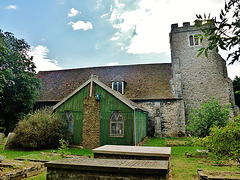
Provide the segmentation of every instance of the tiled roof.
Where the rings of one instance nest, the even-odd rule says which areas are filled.
[[[134,110],[139,109],[139,110],[147,112],[146,110],[130,100],[130,99],[127,98],[120,93],[112,89],[101,82],[95,77],[94,76],[89,79],[89,80],[84,83],[79,87],[73,91],[73,92],[63,99],[53,107],[53,110],[55,110],[65,102],[77,93],[83,88],[89,84],[91,83],[91,81],[95,83],[104,89],[109,93],[111,94],[128,106],[132,109]]]
[[[36,75],[42,82],[42,88],[40,92],[40,96],[38,100],[43,101],[55,100],[59,101],[66,97],[76,89],[88,80],[91,74],[97,75],[99,80],[109,87],[111,87],[111,81],[119,75],[123,78],[126,83],[125,88],[125,96],[130,99],[162,99],[175,98],[170,84],[172,75],[171,67],[171,63],[166,63],[162,64],[157,64],[130,65],[117,66],[113,66],[97,67],[88,68],[72,69],[52,71],[41,71]]]

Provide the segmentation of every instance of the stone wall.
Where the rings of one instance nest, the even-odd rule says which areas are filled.
[[[93,97],[88,97],[84,98],[83,103],[83,110],[82,135],[82,146],[87,149],[90,149],[95,148],[100,146],[100,102],[95,99],[95,96],[91,96]]]
[[[171,52],[172,58],[173,78],[178,97],[183,97],[186,115],[186,120],[188,119],[188,115],[191,108],[200,108],[200,103],[204,103],[210,100],[211,97],[214,97],[220,100],[221,105],[225,105],[231,102],[232,108],[235,106],[232,85],[231,87],[232,82],[227,75],[226,63],[219,54],[215,51],[209,51],[207,59],[204,54],[197,58],[198,50],[202,47],[206,47],[208,42],[205,40],[201,45],[190,46],[189,39],[190,35],[195,35],[201,33],[201,31],[194,28],[194,26],[190,26],[190,23],[184,23],[182,28],[176,24],[172,25],[170,36]],[[231,111],[234,113],[234,108]]]
[[[184,104],[182,100],[180,99],[171,99],[169,100],[155,100],[141,101],[137,101],[136,103],[144,107],[149,112],[148,117],[148,134],[149,136],[160,137],[172,136],[185,133],[185,121]]]

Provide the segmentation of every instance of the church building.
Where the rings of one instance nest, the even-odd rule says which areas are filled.
[[[223,105],[231,103],[231,111],[232,115],[239,111],[235,105],[231,78],[228,78],[225,60],[216,51],[210,51],[208,59],[203,55],[197,58],[198,49],[207,45],[207,42],[200,43],[196,37],[201,31],[197,29],[188,22],[185,22],[182,27],[178,27],[178,24],[172,24],[170,34],[171,56],[171,63],[141,64],[97,67],[48,71],[41,71],[36,75],[42,82],[42,88],[40,92],[40,96],[36,103],[37,108],[48,106],[53,106],[53,111],[61,114],[61,117],[69,122],[69,129],[72,134],[72,143],[78,145],[82,145],[87,148],[92,148],[106,144],[116,144],[135,145],[141,141],[146,135],[155,137],[180,136],[186,133],[185,127],[191,108],[199,108],[200,104],[209,101],[213,96]]]

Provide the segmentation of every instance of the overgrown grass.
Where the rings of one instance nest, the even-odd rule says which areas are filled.
[[[202,168],[203,170],[216,171],[240,171],[240,168],[236,166],[221,166],[223,167],[213,165],[213,162],[209,160],[197,158],[187,158],[185,157],[185,153],[187,150],[189,154],[193,154],[197,152],[196,149],[202,150],[203,148],[202,147],[186,146],[172,146],[171,149],[171,175],[173,180],[188,180],[197,179],[197,170],[198,168]],[[146,143],[145,142],[145,146],[159,146],[163,147],[167,141],[171,140],[172,141],[188,141],[191,143],[187,143],[191,145],[192,138],[184,138],[182,139],[178,138],[158,139],[152,138],[154,139],[148,139]]]
[[[167,145],[173,145],[171,148],[171,178],[174,180],[188,180],[197,179],[197,169],[202,168],[203,170],[216,171],[240,171],[240,168],[236,166],[217,166],[213,164],[213,161],[197,158],[185,158],[185,153],[187,150],[189,154],[196,154],[196,149],[202,150],[202,147],[195,147],[192,142],[194,138],[175,138],[159,139],[151,138],[153,139],[148,139],[144,146],[163,147]],[[3,150],[3,145],[0,145],[0,154],[6,156],[7,159],[13,159],[16,157],[36,157],[40,156],[40,152],[50,153],[52,151],[58,152],[58,149],[52,150],[33,151],[13,150]],[[92,150],[80,149],[70,149],[69,151],[73,155],[93,156]],[[46,172],[36,177],[30,179],[46,179]],[[178,144],[181,146],[174,146]],[[183,144],[187,144],[184,147]]]

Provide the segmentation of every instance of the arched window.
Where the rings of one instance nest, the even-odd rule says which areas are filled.
[[[70,133],[73,135],[74,127],[74,117],[72,113],[70,111],[66,111],[64,114],[62,119],[66,122],[68,123],[68,128]]]
[[[190,35],[189,38],[189,45],[192,46],[196,46],[200,45],[200,44],[199,40],[200,42],[198,35]]]
[[[113,112],[110,118],[110,136],[115,137],[124,137],[124,118],[121,112],[116,110],[116,111]]]
[[[193,36],[191,35],[190,34],[189,39],[190,46],[193,46],[194,45]]]

